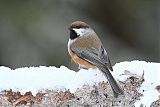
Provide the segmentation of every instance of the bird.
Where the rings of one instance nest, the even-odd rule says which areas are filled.
[[[68,52],[72,60],[79,65],[79,69],[80,68],[88,69],[91,68],[95,69],[98,68],[106,78],[108,81],[110,85],[113,92],[114,97],[118,97],[118,96],[123,94],[124,93],[112,75],[110,71],[113,71],[110,60],[106,51],[101,41],[98,36],[92,28],[86,23],[82,21],[75,21],[73,22],[72,22],[69,28],[70,35],[68,43]]]

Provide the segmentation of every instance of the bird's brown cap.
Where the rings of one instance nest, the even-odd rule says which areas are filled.
[[[83,28],[89,28],[89,25],[84,22],[80,21],[76,21],[72,23],[71,24],[69,30],[70,28],[70,30],[74,28],[78,28],[76,29]]]

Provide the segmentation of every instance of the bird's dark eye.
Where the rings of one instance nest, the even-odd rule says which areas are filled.
[[[72,40],[78,37],[79,36],[74,30],[70,30],[70,39]]]

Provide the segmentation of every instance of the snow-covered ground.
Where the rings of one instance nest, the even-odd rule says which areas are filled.
[[[134,61],[130,62],[124,62],[118,63],[113,67],[114,71],[113,73],[114,77],[117,77],[115,78],[122,81],[126,79],[127,79],[128,76],[126,75],[121,75],[124,70],[127,70],[131,72],[132,73],[136,74],[140,76],[142,76],[144,72],[144,81],[139,90],[143,95],[143,97],[141,97],[141,100],[136,102],[135,105],[135,107],[140,107],[141,104],[143,104],[147,107],[151,107],[150,106],[152,102],[157,100],[158,98],[159,93],[158,92],[155,88],[156,88],[156,86],[160,85],[160,63],[152,63],[148,62],[148,63],[144,61]]]
[[[46,89],[59,89],[63,90],[64,89],[68,89],[72,92],[76,91],[76,89],[81,87],[82,85],[87,84],[92,85],[99,82],[103,81],[107,81],[101,72],[97,69],[90,69],[88,70],[82,69],[78,72],[75,72],[63,66],[59,68],[54,67],[52,66],[48,67],[42,66],[38,67],[20,68],[13,70],[7,67],[1,66],[0,69],[0,91],[12,89],[14,91],[21,91],[19,92],[24,93],[30,91],[31,91],[34,96],[38,91],[40,91]],[[142,76],[142,75],[144,71],[144,80],[145,80],[139,90],[143,95],[143,97],[141,97],[141,100],[136,102],[134,106],[138,107],[141,105],[139,104],[144,104],[148,107],[154,101],[158,99],[159,92],[154,88],[158,85],[160,85],[160,63],[148,63],[144,61],[133,61],[131,62],[124,62],[118,63],[113,67],[114,71],[112,73],[115,78],[116,79],[122,81],[126,80],[129,75],[123,75],[125,70],[129,71],[129,72],[137,75]]]
[[[79,87],[80,87],[85,84],[89,84],[91,85],[95,83],[97,83],[101,81],[108,81],[103,76],[100,71],[91,69],[89,70],[81,70],[78,72],[73,71],[63,66],[62,66],[59,68],[58,68],[51,66],[49,67],[42,66],[38,67],[32,67],[26,68],[28,67],[22,68],[20,68],[13,70],[7,67],[0,67],[0,90],[8,89],[12,89],[14,91],[21,91],[19,92],[24,93],[30,91],[31,91],[34,96],[38,91],[45,89],[62,89],[60,90],[66,89],[70,89],[71,92],[77,91],[75,90]]]

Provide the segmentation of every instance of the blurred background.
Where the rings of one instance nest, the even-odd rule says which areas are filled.
[[[113,66],[116,63],[123,61],[140,60],[155,62],[160,62],[160,0],[98,0],[96,1],[90,0],[27,0],[0,0],[0,66],[7,66],[13,68],[21,67],[38,66],[42,65],[47,66],[58,66],[64,65],[71,69],[76,69],[77,66],[71,61],[69,56],[67,52],[67,45],[69,37],[69,33],[68,28],[73,21],[79,20],[83,21],[87,23],[93,28],[94,28],[102,41],[110,57]]]

